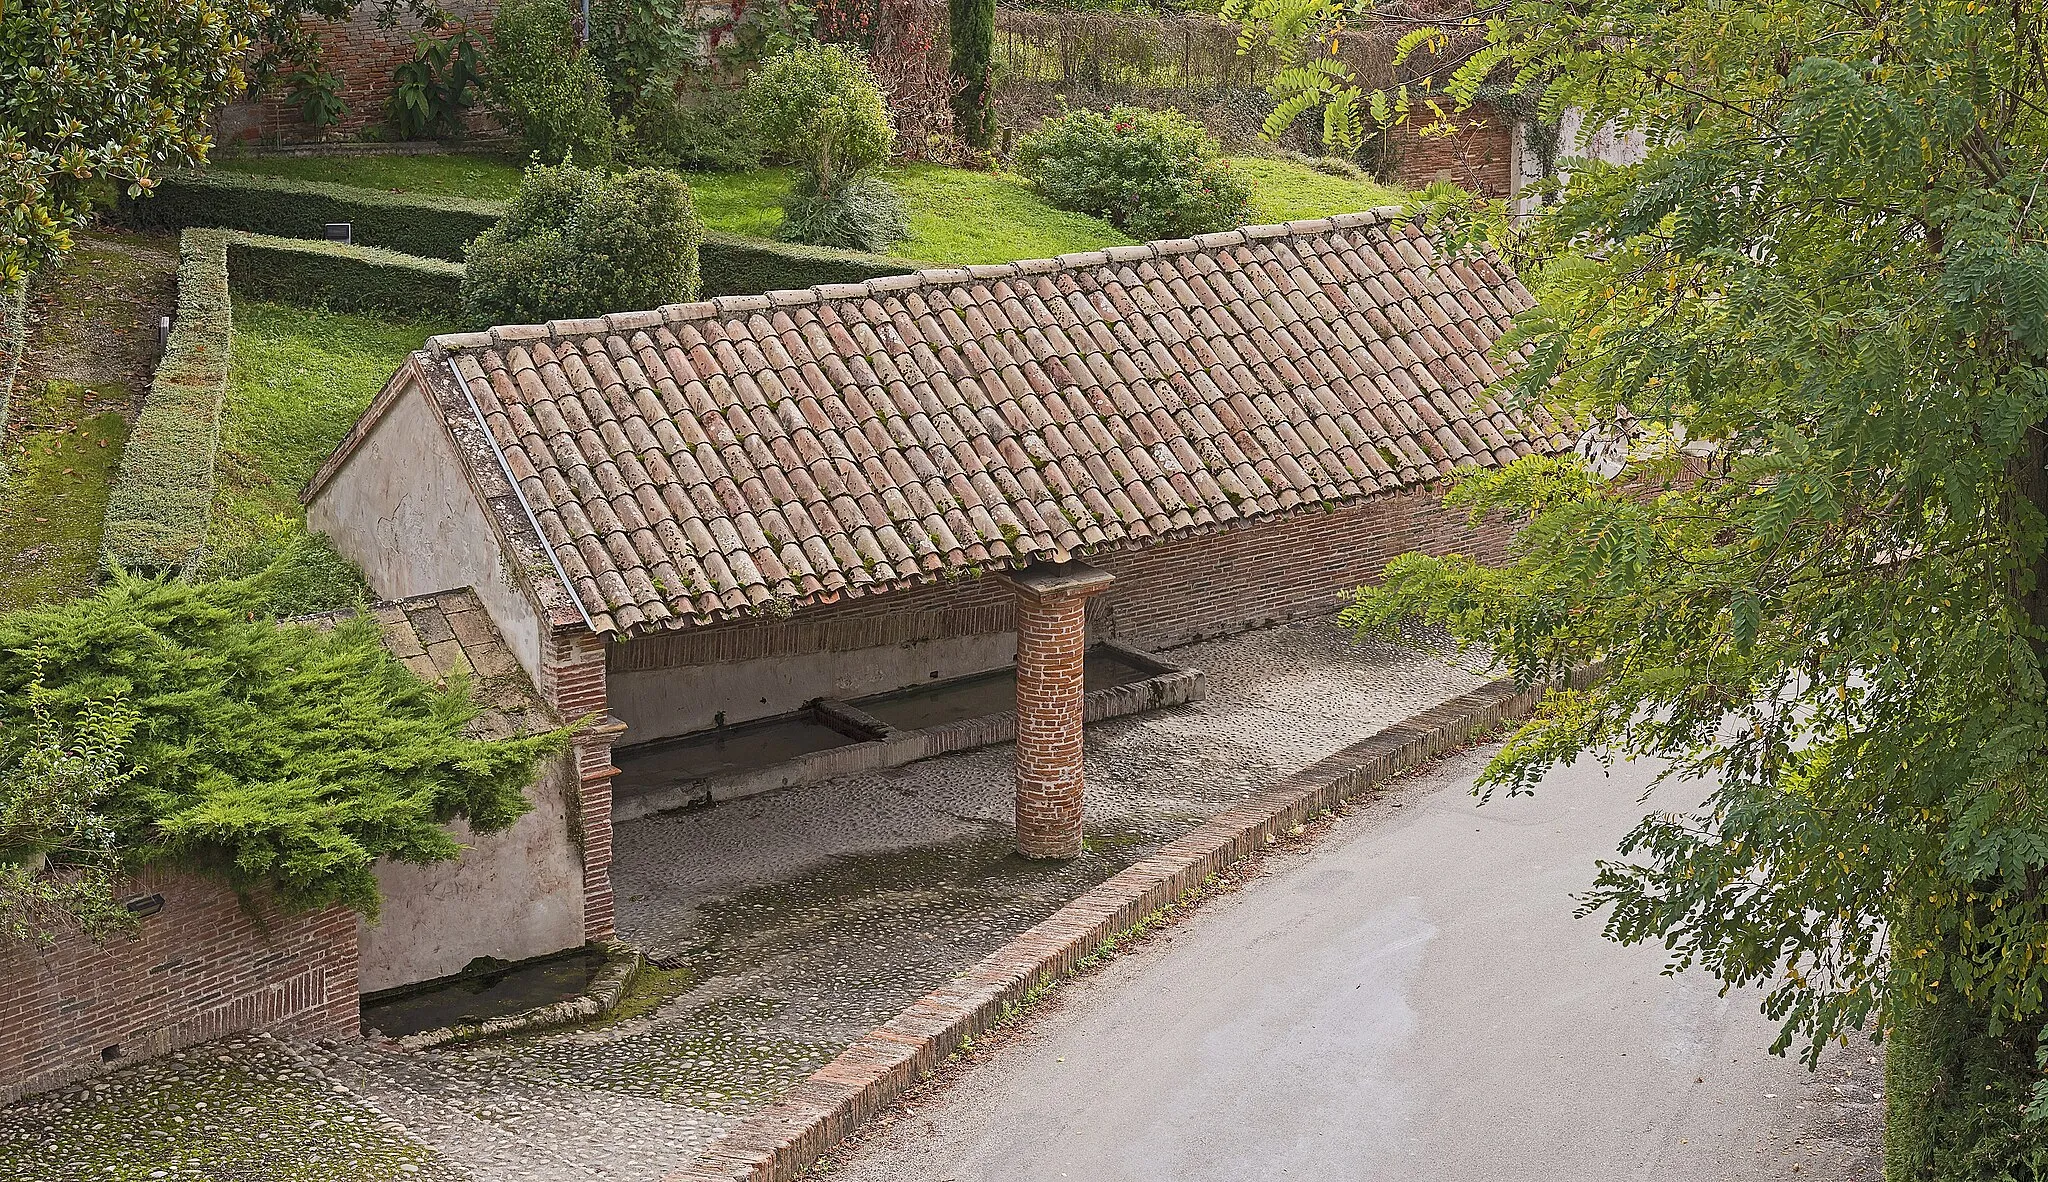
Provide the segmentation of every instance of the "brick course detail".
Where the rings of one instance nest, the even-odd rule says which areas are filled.
[[[612,764],[612,746],[625,727],[607,716],[606,649],[603,640],[581,628],[567,628],[551,634],[544,649],[538,687],[544,699],[571,725],[583,724],[573,739],[579,790],[576,833],[583,859],[584,934],[587,941],[608,941],[614,936],[614,900],[611,878],[613,833],[611,781],[619,772]]]
[[[287,104],[288,92],[281,80],[250,100],[227,105],[217,117],[217,137],[222,143],[261,142],[294,142],[351,138],[384,121],[395,86],[394,71],[415,56],[415,38],[421,35],[444,36],[446,31],[424,31],[418,18],[399,6],[394,24],[387,28],[380,23],[380,4],[364,3],[340,22],[311,19],[301,22],[319,42],[321,63],[339,77],[346,110],[338,122],[324,133],[304,122],[298,109]],[[481,39],[498,7],[497,0],[442,0],[441,6]],[[472,111],[471,130],[489,130],[495,125],[485,114]]]
[[[1350,589],[1379,580],[1389,559],[1406,552],[1461,553],[1489,563],[1503,560],[1515,523],[1500,517],[1470,528],[1462,512],[1446,508],[1433,490],[1395,495],[1306,516],[1253,523],[1131,552],[1087,557],[1088,564],[1115,575],[1116,581],[1088,602],[1089,637],[1157,649],[1331,612]],[[961,578],[909,591],[865,597],[802,611],[788,621],[745,621],[612,642],[607,666],[618,673],[863,649],[1017,630],[1015,595],[1003,578]]]
[[[353,1039],[359,1033],[356,914],[338,905],[303,914],[283,911],[262,894],[241,897],[223,885],[187,874],[149,871],[128,887],[130,895],[163,895],[162,911],[142,920],[137,933],[98,945],[75,939],[43,952],[21,943],[0,946],[0,1104],[133,1061],[237,1032],[273,1030],[308,1038]]]
[[[1514,119],[1488,106],[1478,105],[1457,117],[1455,132],[1447,135],[1434,132],[1423,134],[1416,125],[1404,125],[1394,131],[1394,180],[1403,187],[1420,188],[1439,180],[1448,180],[1485,197],[1510,196],[1514,147]]]

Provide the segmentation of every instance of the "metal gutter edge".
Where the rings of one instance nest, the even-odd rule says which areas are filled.
[[[543,551],[547,556],[564,591],[575,605],[587,628],[595,635],[598,631],[591,616],[571,582],[512,471],[506,458],[490,429],[463,375],[451,357],[444,357],[444,363],[455,380],[475,418],[480,431],[492,451],[501,471],[519,503]]]

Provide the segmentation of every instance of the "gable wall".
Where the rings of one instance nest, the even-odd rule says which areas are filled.
[[[523,586],[523,577],[508,566],[496,531],[479,502],[444,426],[417,380],[407,378],[408,385],[307,506],[308,528],[327,535],[342,554],[362,567],[376,598],[395,600],[471,586],[476,591],[516,658],[535,681],[540,682],[545,625]]]
[[[383,903],[377,921],[360,920],[360,988],[369,993],[457,973],[480,955],[513,962],[584,944],[584,867],[574,831],[573,759],[563,754],[546,761],[535,784],[525,791],[534,808],[503,832],[478,835],[460,820],[447,827],[464,849],[458,860],[425,866],[383,859],[374,867]]]

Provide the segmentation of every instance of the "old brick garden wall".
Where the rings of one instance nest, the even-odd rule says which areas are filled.
[[[1450,180],[1475,193],[1491,197],[1505,197],[1514,190],[1515,142],[1513,118],[1480,104],[1457,118],[1455,134],[1422,134],[1413,126],[1403,126],[1394,132],[1392,182],[1405,187],[1420,188],[1439,180]]]
[[[261,895],[244,899],[214,881],[179,873],[149,872],[128,888],[134,896],[162,895],[162,910],[142,920],[136,933],[99,945],[74,940],[43,952],[15,942],[0,947],[0,1106],[28,1094],[150,1056],[236,1032],[277,1030],[308,1038],[352,1039],[358,1035],[357,915],[340,905],[300,914],[287,913]]]
[[[258,142],[277,143],[355,139],[385,120],[385,110],[394,89],[393,71],[415,55],[414,40],[423,31],[419,20],[400,9],[393,27],[383,27],[379,20],[380,7],[374,0],[361,4],[349,18],[335,22],[313,20],[305,23],[321,41],[323,64],[340,77],[346,111],[339,122],[322,133],[303,122],[298,110],[288,104],[282,82],[252,100],[227,105],[217,116],[216,137],[223,144]],[[497,9],[498,0],[441,0],[441,6],[460,22],[483,34]],[[473,120],[479,131],[491,126],[480,114]]]

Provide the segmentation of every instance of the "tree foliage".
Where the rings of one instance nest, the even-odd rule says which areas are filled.
[[[1545,105],[1647,132],[1649,159],[1629,168],[1583,164],[1526,233],[1540,302],[1505,344],[1526,351],[1518,392],[1633,437],[1637,458],[1625,488],[1600,483],[1572,458],[1535,459],[1461,483],[1455,498],[1474,512],[1525,515],[1511,562],[1496,570],[1462,559],[1402,558],[1350,614],[1367,626],[1419,614],[1495,651],[1525,678],[1604,658],[1611,676],[1591,691],[1558,695],[1492,761],[1482,784],[1517,793],[1580,753],[1657,756],[1712,787],[1704,806],[1647,817],[1587,897],[1619,940],[1664,940],[1675,962],[1769,989],[1766,1010],[1814,1055],[1826,1040],[1935,996],[1968,1001],[1997,1030],[2039,1021],[2048,984],[2048,734],[2042,660],[2048,648],[2048,516],[2048,9],[1950,0],[1781,0],[1733,6],[1701,0],[1509,0],[1451,90],[1469,96],[1486,77],[1545,87]],[[1680,479],[1679,439],[1710,455],[1697,479]]]
[[[500,112],[544,163],[555,164],[571,160],[587,168],[603,168],[611,165],[617,130],[608,102],[609,88],[593,54],[578,42],[570,8],[558,0],[504,0],[492,23],[483,81]]]
[[[896,137],[885,99],[862,52],[839,45],[809,45],[768,58],[749,80],[745,101],[763,142],[814,180],[817,191],[828,195],[850,180],[888,162]]]
[[[993,147],[996,130],[992,96],[996,5],[994,0],[949,0],[949,68],[957,87],[951,100],[955,126],[962,141],[983,152]]]
[[[1107,112],[1070,108],[1045,121],[1017,145],[1016,167],[1053,207],[1100,216],[1135,237],[1149,240],[1218,231],[1245,224],[1252,216],[1249,185],[1238,176],[1204,126],[1173,109],[1158,111],[1121,105]]]
[[[116,832],[99,810],[102,802],[134,774],[120,766],[137,721],[126,702],[83,700],[72,710],[69,724],[59,724],[44,685],[32,682],[25,691],[26,723],[0,735],[0,939],[48,944],[71,931],[98,938],[130,927],[133,918],[113,897],[122,859]]]
[[[504,828],[529,808],[522,793],[559,734],[487,743],[464,734],[476,711],[465,686],[437,689],[420,682],[383,648],[374,621],[356,616],[329,630],[263,619],[263,577],[195,584],[117,575],[92,597],[0,617],[0,735],[28,737],[0,746],[0,862],[19,867],[46,852],[53,867],[80,866],[106,875],[110,850],[124,869],[163,861],[217,874],[238,888],[269,886],[288,907],[341,903],[374,916],[379,900],[372,864],[379,857],[428,863],[453,858],[460,849],[442,826],[460,817],[482,832]]]
[[[241,66],[264,5],[252,0],[125,0],[82,4],[67,0],[19,0],[0,6],[0,290],[20,285],[29,274],[65,252],[94,206],[122,190],[135,197],[147,192],[161,173],[202,162],[212,146],[206,121],[216,107],[241,91],[245,81]]]
[[[856,49],[830,44],[800,46],[767,59],[749,81],[743,100],[760,143],[770,152],[797,165],[798,172],[777,235],[790,242],[884,251],[907,235],[908,217],[899,193],[873,173],[889,160],[896,134],[886,100],[864,54]]]

